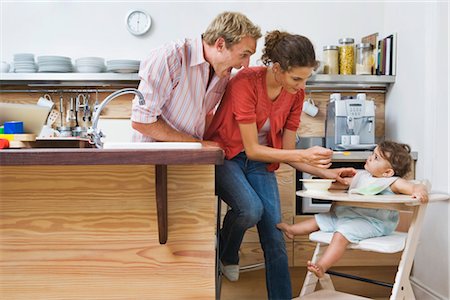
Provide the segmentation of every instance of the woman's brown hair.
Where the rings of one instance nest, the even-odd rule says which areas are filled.
[[[318,65],[315,55],[314,47],[308,38],[303,36],[275,30],[267,33],[265,37],[265,46],[263,50],[262,61],[267,67],[270,64],[279,63],[283,71],[287,71],[294,67],[312,67],[316,68]]]

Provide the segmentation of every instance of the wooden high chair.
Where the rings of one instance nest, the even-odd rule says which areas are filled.
[[[347,248],[384,253],[394,253],[403,251],[393,285],[329,271],[320,280],[312,273],[308,271],[301,291],[299,297],[294,299],[308,300],[313,299],[341,299],[345,300],[358,299],[369,299],[363,297],[342,293],[335,290],[329,274],[333,274],[386,286],[392,287],[390,300],[404,299],[407,300],[415,299],[411,284],[409,279],[415,254],[419,239],[421,227],[423,223],[425,211],[428,203],[422,204],[417,200],[408,195],[379,195],[369,196],[353,194],[349,194],[345,191],[332,191],[322,194],[314,194],[313,197],[317,199],[328,200],[333,200],[335,205],[342,205],[372,208],[394,209],[402,211],[412,211],[412,217],[411,223],[407,233],[395,232],[388,236],[379,237],[367,239],[362,241],[357,244],[350,244]],[[333,234],[319,231],[310,234],[310,241],[318,242],[312,259],[314,263],[323,253],[325,248],[330,242]],[[431,202],[449,199],[449,195],[443,194],[429,194],[429,203]],[[306,191],[298,191],[297,195],[305,197],[311,197],[312,195]],[[321,290],[315,291],[318,282],[320,282]]]

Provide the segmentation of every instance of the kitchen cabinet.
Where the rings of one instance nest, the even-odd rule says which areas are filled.
[[[196,150],[121,150],[81,149],[41,149],[3,150],[0,156],[0,241],[0,293],[3,299],[147,299],[157,298],[178,299],[182,298],[211,299],[215,297],[216,251],[216,215],[217,199],[214,186],[214,164],[222,164],[223,152],[219,147],[209,147]],[[161,245],[159,241],[155,197],[155,169],[153,164],[167,164],[168,226],[168,239],[166,244]]]

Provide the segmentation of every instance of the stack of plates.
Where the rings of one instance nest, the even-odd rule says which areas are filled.
[[[38,68],[38,72],[60,72],[64,73],[73,71],[73,67],[72,65],[71,58],[62,56],[39,56],[38,58],[37,56]]]
[[[76,68],[78,72],[83,73],[99,73],[104,72],[105,68],[105,62],[103,58],[95,57],[84,57],[76,60]]]
[[[111,60],[107,61],[107,72],[124,73],[137,73],[139,70],[140,61],[136,60]]]
[[[34,54],[26,53],[17,53],[19,54],[14,54],[14,72],[19,73],[34,73],[38,70],[37,69],[34,58]]]

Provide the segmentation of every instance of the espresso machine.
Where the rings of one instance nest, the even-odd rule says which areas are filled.
[[[366,99],[366,94],[357,94],[356,97],[350,96],[341,97],[340,93],[334,93],[330,95],[330,101],[327,107],[327,113],[325,125],[325,141],[326,147],[335,150],[372,150],[376,147],[375,140],[375,106],[374,101]]]

